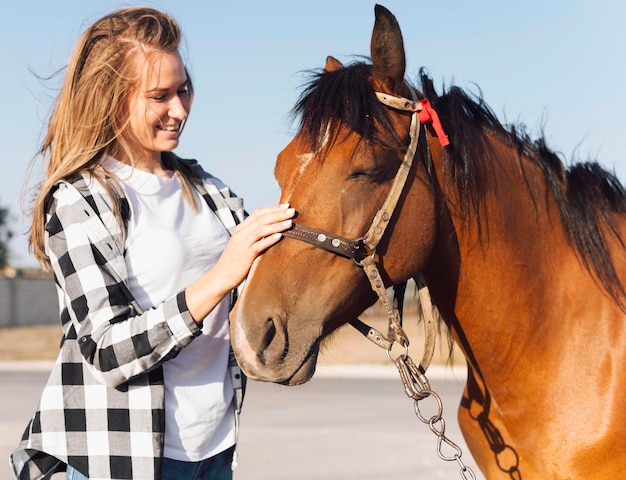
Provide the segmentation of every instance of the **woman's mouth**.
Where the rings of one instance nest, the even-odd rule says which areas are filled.
[[[156,128],[166,131],[171,132],[178,132],[180,128],[180,125],[160,125]]]

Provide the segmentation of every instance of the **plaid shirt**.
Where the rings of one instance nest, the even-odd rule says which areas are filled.
[[[60,182],[47,209],[46,244],[57,286],[64,335],[59,355],[43,392],[38,408],[27,427],[19,447],[10,457],[17,479],[42,479],[65,469],[67,463],[91,479],[159,479],[164,435],[164,390],[161,363],[175,356],[201,332],[188,312],[183,290],[154,308],[143,311],[128,290],[122,228],[112,213],[110,198],[96,181],[84,176],[73,182]],[[243,202],[218,180],[208,174],[194,161],[189,161],[202,179],[200,193],[230,232],[244,216]]]

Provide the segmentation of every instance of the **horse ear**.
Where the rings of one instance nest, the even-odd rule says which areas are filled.
[[[400,93],[403,89],[404,76],[406,65],[405,54],[402,35],[399,25],[394,15],[387,9],[380,5],[375,5],[375,20],[370,47],[374,73],[374,81],[380,83],[387,89],[388,93]]]
[[[331,56],[326,57],[326,64],[324,68],[324,73],[332,72],[340,69],[344,68],[343,64],[338,60]]]

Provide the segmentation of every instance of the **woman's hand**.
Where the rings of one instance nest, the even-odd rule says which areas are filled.
[[[221,300],[228,293],[239,286],[247,276],[254,261],[261,253],[279,241],[282,236],[281,232],[291,227],[295,210],[287,204],[259,208],[236,227],[219,260],[213,268],[186,289],[186,300],[189,311],[196,322],[200,322]]]
[[[282,236],[281,232],[291,227],[295,210],[286,205],[264,207],[255,211],[239,225],[235,229],[232,236],[214,269],[218,269],[227,291],[237,288],[241,284],[248,274],[252,264],[258,255],[279,241]]]

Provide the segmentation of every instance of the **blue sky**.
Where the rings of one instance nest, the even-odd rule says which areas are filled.
[[[426,67],[437,85],[456,85],[475,91],[479,86],[488,104],[506,123],[521,122],[537,134],[543,127],[549,145],[567,160],[595,158],[626,182],[626,156],[621,145],[626,139],[626,3],[621,0],[529,0],[521,3],[498,0],[459,1],[381,0],[397,17],[403,32],[408,63],[407,76],[414,80],[420,67]],[[185,36],[185,48],[196,88],[196,101],[177,153],[198,159],[208,170],[222,179],[245,199],[248,210],[278,201],[279,193],[272,174],[275,157],[293,134],[287,115],[297,97],[304,70],[322,67],[327,54],[348,62],[354,55],[368,55],[375,2],[359,0],[270,1],[239,0],[223,1],[160,0],[142,3],[166,10],[181,23]],[[33,73],[46,78],[65,65],[77,36],[94,20],[112,10],[132,3],[100,0],[8,1],[0,15],[1,74],[0,159],[0,205],[11,208],[15,233],[12,263],[18,266],[34,265],[26,250],[20,199],[28,164],[36,151],[59,78],[42,84]],[[37,163],[34,178],[41,174]]]

